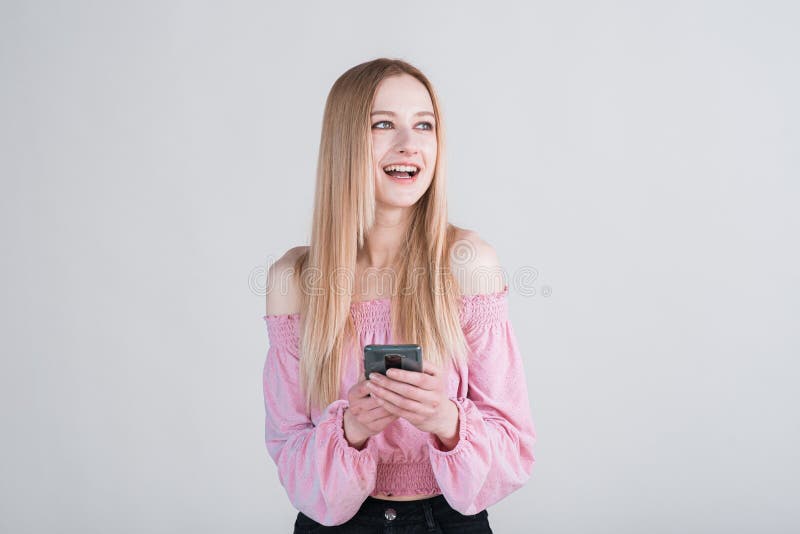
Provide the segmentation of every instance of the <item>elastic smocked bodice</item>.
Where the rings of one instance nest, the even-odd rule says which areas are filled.
[[[508,310],[508,285],[498,292],[484,294],[462,295],[460,303],[459,316],[460,322],[464,331],[469,331],[477,327],[495,324],[507,318]],[[388,330],[390,326],[391,310],[391,297],[351,302],[351,313],[357,333],[364,333],[380,330]],[[263,319],[267,322],[270,338],[276,342],[290,342],[295,340],[299,337],[300,312],[288,314],[263,315]]]

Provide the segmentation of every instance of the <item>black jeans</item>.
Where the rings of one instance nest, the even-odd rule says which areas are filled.
[[[356,514],[345,523],[335,526],[325,526],[299,512],[294,527],[294,534],[331,533],[375,534],[404,534],[425,533],[492,534],[488,521],[488,511],[484,510],[474,515],[463,515],[450,507],[443,495],[438,495],[430,498],[412,501],[392,501],[378,499],[368,496]]]

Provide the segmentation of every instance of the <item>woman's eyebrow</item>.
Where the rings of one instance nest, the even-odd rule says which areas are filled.
[[[383,114],[391,116],[395,116],[395,113],[390,111],[376,110],[377,111],[372,111],[370,115]],[[415,116],[422,115],[428,115],[433,117],[435,116],[433,112],[429,111],[420,111],[416,113],[415,112]]]

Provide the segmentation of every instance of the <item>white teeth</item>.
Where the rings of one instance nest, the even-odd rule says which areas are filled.
[[[416,172],[420,169],[416,166],[400,165],[391,165],[384,167],[384,171],[388,172],[393,170],[403,172]]]

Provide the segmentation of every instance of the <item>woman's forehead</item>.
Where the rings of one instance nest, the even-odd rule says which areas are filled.
[[[373,111],[380,110],[404,113],[408,112],[415,113],[419,111],[428,111],[433,112],[433,104],[426,87],[417,79],[409,75],[394,76],[384,79],[378,86],[373,105]]]

